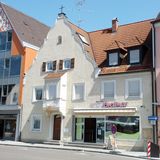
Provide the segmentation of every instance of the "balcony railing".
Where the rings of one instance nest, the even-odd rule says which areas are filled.
[[[53,110],[59,110],[60,106],[60,100],[61,102],[60,98],[55,98],[57,99],[46,100],[48,99],[43,100],[43,109],[45,109],[49,108]]]

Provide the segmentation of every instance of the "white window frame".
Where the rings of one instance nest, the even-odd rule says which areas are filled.
[[[116,99],[117,95],[116,97],[116,80],[105,80],[107,81],[102,81],[101,86],[101,99]],[[107,83],[111,83],[111,81],[114,85],[114,96],[112,97],[104,97],[104,84]]]
[[[49,87],[52,85],[56,86],[56,97],[53,99],[57,99],[58,97],[58,83],[56,82],[49,82],[51,83],[47,83],[46,86],[46,100],[53,100],[49,98]]]
[[[52,69],[48,69],[48,64],[51,64],[53,68],[53,61],[49,61],[47,62],[46,63],[46,70],[45,68],[46,72],[50,72],[54,70]]]
[[[34,132],[41,132],[42,130],[42,115],[40,114],[32,114],[31,119],[31,131]],[[35,129],[34,126],[34,122],[35,118],[39,119],[40,121],[40,128],[39,129]]]
[[[129,55],[130,59],[129,57],[129,63],[131,64],[135,64],[140,63],[140,50],[138,49],[131,49],[133,50],[129,50],[130,57]],[[133,56],[138,53],[134,51],[138,51],[139,57],[139,59],[137,60],[131,59],[131,56],[133,59]],[[131,53],[131,52],[135,52],[136,53]],[[136,55],[136,56],[137,56],[138,55]]]
[[[84,101],[86,96],[85,94],[86,92],[85,83],[81,82],[83,83],[74,83],[72,89],[72,101]],[[83,86],[83,95],[81,99],[76,99],[75,86]]]
[[[35,102],[42,101],[44,96],[44,90],[42,86],[35,86],[34,88],[33,86],[32,97],[32,102]],[[36,89],[42,89],[42,99],[41,100],[37,100],[36,97]]]
[[[142,84],[142,79],[140,78],[133,78],[131,79],[126,79],[125,82],[125,99],[130,98],[143,98]],[[128,83],[131,81],[139,81],[140,85],[140,95],[138,96],[129,96],[129,92]]]
[[[63,62],[63,70],[66,70],[71,69],[71,59],[67,58],[69,59],[64,59]],[[70,61],[70,67],[65,67],[65,63],[66,61]]]
[[[119,55],[118,52],[112,52],[114,53],[109,53],[108,56],[109,62],[109,66],[117,66],[118,64],[119,59]],[[116,62],[112,63],[110,61],[110,56],[114,56],[112,55],[117,55],[116,59],[117,57],[117,61],[115,65],[114,63]]]

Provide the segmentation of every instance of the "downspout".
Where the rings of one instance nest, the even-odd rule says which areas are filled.
[[[157,117],[157,107],[155,103],[156,101],[157,103],[156,88],[156,82],[155,67],[156,63],[155,62],[156,58],[155,45],[155,35],[156,37],[155,32],[155,27],[153,23],[152,26],[152,38],[153,36],[152,41],[152,48],[153,46],[152,51],[152,63],[153,63],[151,72],[152,82],[152,115]],[[157,122],[156,120],[156,125],[153,125],[153,143],[157,144],[158,143],[157,136]]]

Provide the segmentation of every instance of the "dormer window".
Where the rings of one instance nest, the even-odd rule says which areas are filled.
[[[110,53],[108,54],[109,58],[109,66],[114,66],[118,65],[118,52],[113,52],[115,53]]]
[[[57,45],[62,44],[62,36],[58,36],[57,43]]]
[[[136,64],[140,63],[140,50],[138,49],[134,49],[136,50],[131,50],[129,51],[129,55],[130,59],[129,57],[129,63],[132,64]]]

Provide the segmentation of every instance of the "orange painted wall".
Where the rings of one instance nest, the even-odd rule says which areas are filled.
[[[11,47],[12,45],[11,50],[11,55],[15,56],[13,55],[19,55],[24,54],[24,49],[22,45],[21,44],[21,43],[18,38],[15,32],[13,30],[12,35],[12,43]]]
[[[21,68],[20,77],[19,92],[19,96],[18,103],[21,107],[22,102],[23,86],[23,81],[25,73],[27,73],[29,69],[32,64],[33,60],[35,57],[37,53],[37,51],[33,49],[25,47],[22,46],[21,42],[20,42],[18,37],[14,31],[12,33],[12,40],[11,55],[15,56],[17,55],[21,55]]]
[[[19,95],[19,105],[23,104],[22,103],[23,93],[23,82],[24,76],[29,70],[33,62],[33,60],[36,56],[37,55],[37,51],[33,49],[29,48],[24,48],[24,55],[22,55],[21,68],[20,82]]]

